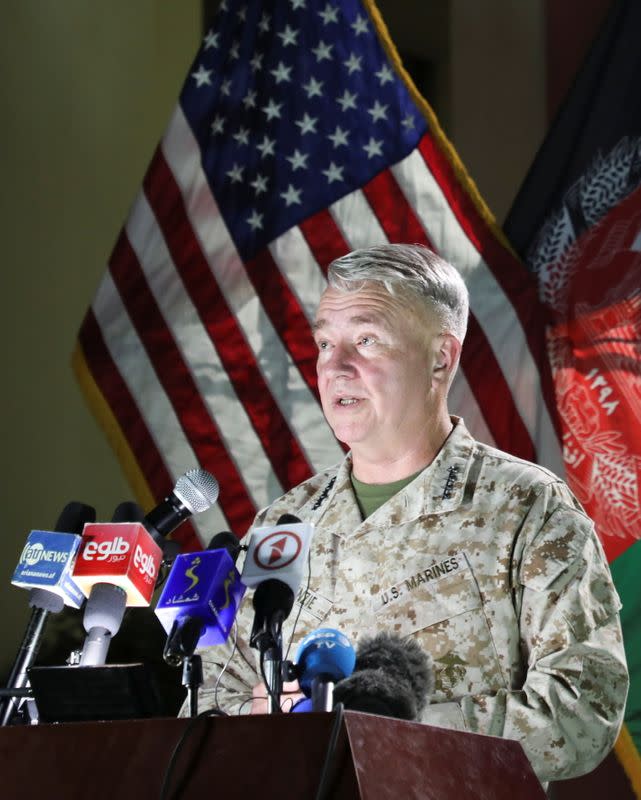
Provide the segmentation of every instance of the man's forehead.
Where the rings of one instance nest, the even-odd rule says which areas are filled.
[[[325,327],[338,319],[341,323],[354,325],[367,324],[381,326],[389,328],[393,327],[410,312],[417,311],[416,305],[407,298],[391,294],[384,286],[372,283],[357,291],[347,292],[328,287],[321,297],[316,313],[316,318],[312,328],[316,330]]]

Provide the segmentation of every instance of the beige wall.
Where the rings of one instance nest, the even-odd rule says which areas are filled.
[[[1,613],[0,676],[12,662],[28,615],[27,594],[10,586],[9,580],[26,537],[31,528],[51,528],[65,503],[74,498],[95,506],[102,518],[109,518],[117,502],[132,497],[116,460],[86,408],[70,368],[70,357],[79,325],[95,291],[114,242],[172,108],[200,38],[200,1],[116,0],[105,4],[80,0],[23,0],[3,3],[0,38],[0,156],[2,160],[1,239],[3,384],[0,419],[2,425],[0,603]]]
[[[28,615],[25,594],[8,583],[28,531],[36,527],[51,528],[65,502],[74,498],[94,505],[103,519],[108,518],[117,502],[132,497],[115,459],[84,404],[68,364],[77,330],[96,288],[115,239],[173,105],[200,37],[200,3],[196,0],[116,0],[102,4],[85,0],[1,2],[2,24],[0,35],[0,146],[3,187],[0,212],[2,252],[2,315],[0,337],[4,375],[0,417],[2,428],[0,587],[1,629],[0,676],[12,662]],[[380,0],[397,43],[415,51],[424,43],[426,52],[436,60],[446,126],[490,206],[502,218],[544,131],[541,0]]]

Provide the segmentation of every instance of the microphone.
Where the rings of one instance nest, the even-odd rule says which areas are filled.
[[[141,522],[114,522],[110,523],[93,523],[85,526],[79,551],[73,572],[73,579],[87,598],[83,621],[87,633],[80,660],[80,666],[104,666],[111,640],[120,628],[126,606],[143,607],[150,604],[162,556],[162,550]],[[126,512],[122,503],[114,513],[114,518],[121,518]]]
[[[311,698],[311,711],[331,711],[333,707],[333,690],[336,683],[348,677],[353,672],[356,658],[353,646],[347,636],[335,629],[321,628],[307,635],[300,643],[297,654],[296,663],[286,677],[297,678],[301,689],[307,698]],[[302,706],[296,710],[303,710]]]
[[[337,683],[334,693],[334,702],[340,702],[348,709],[408,720],[417,720],[429,701],[429,697],[434,691],[434,672],[432,659],[413,638],[403,639],[397,635],[384,632],[372,637],[361,640],[357,649],[355,669],[352,675]]]
[[[217,480],[210,473],[203,469],[197,468],[189,471],[178,479],[172,492],[157,506],[148,513],[142,520],[143,525],[158,545],[163,548],[165,537],[178,527],[181,522],[193,515],[204,511],[211,507],[217,500],[219,492],[219,486]]]
[[[259,650],[261,666],[269,696],[271,713],[280,711],[279,700],[282,687],[281,665],[282,661],[282,625],[291,612],[296,594],[300,586],[314,525],[302,522],[296,517],[286,513],[280,517],[276,526],[261,527],[253,530],[241,578],[247,587],[256,587],[253,598],[255,614],[250,639],[250,646]]]
[[[85,524],[95,520],[95,509],[82,503],[72,502],[65,506],[56,524],[54,532],[49,531],[33,530],[29,535],[11,580],[12,584],[22,588],[30,588],[29,602],[32,607],[56,613],[60,612],[65,604],[79,609],[84,601],[84,596],[71,577],[74,562],[81,540],[80,534]]]
[[[242,547],[233,533],[226,531],[214,536],[206,550],[177,556],[154,611],[168,635],[163,655],[166,662],[173,666],[180,666],[186,658],[193,656],[197,645],[217,645],[227,640],[246,589],[235,564]]]
[[[40,646],[45,624],[49,613],[59,613],[65,604],[78,608],[85,598],[73,581],[71,575],[73,560],[78,549],[81,531],[86,523],[95,520],[95,509],[79,502],[70,502],[65,506],[56,523],[54,532],[31,531],[12,578],[12,584],[25,588],[30,588],[29,603],[33,610],[7,682],[7,688],[21,690],[28,685],[27,671],[36,659]],[[0,703],[0,726],[7,725],[13,713],[18,707],[13,698],[7,698]]]

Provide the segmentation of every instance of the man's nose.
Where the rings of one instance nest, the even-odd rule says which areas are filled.
[[[339,374],[352,375],[355,371],[355,360],[356,352],[353,345],[345,343],[337,343],[332,349],[328,357],[322,365],[322,368],[326,369],[330,374]]]

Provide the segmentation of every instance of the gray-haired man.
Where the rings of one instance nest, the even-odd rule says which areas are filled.
[[[628,684],[618,613],[620,604],[594,527],[566,485],[551,472],[473,440],[461,420],[450,416],[446,396],[459,361],[468,315],[467,291],[456,269],[419,245],[388,245],[357,251],[335,261],[329,268],[329,285],[321,298],[313,331],[318,348],[317,372],[323,411],[337,438],[351,447],[344,461],[299,485],[259,514],[255,524],[274,524],[284,512],[314,523],[310,583],[294,633],[294,642],[321,625],[337,628],[354,639],[384,630],[415,638],[434,660],[436,687],[421,721],[519,740],[541,781],[572,777],[593,769],[611,748],[621,724]],[[246,646],[252,615],[248,602],[239,616],[239,652],[222,678],[219,699],[226,710],[236,712],[259,682],[252,652]],[[213,686],[229,651],[219,647],[208,651],[203,705],[214,704]],[[295,612],[284,627],[285,642],[291,637]]]

